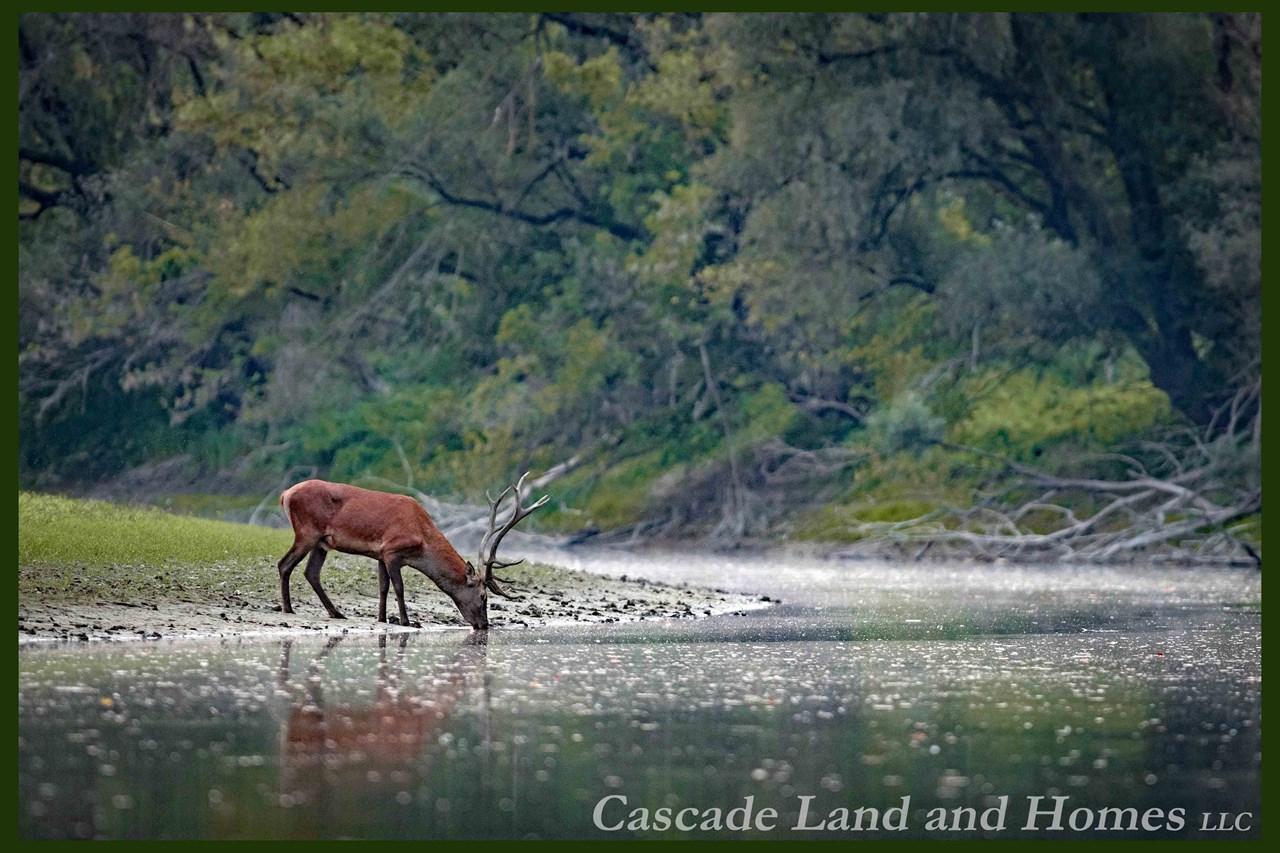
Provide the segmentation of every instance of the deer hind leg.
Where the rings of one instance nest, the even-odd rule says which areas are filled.
[[[377,622],[386,623],[386,608],[387,598],[390,582],[386,564],[381,558],[377,562],[377,573],[379,588],[379,608]]]
[[[312,587],[331,618],[338,619],[346,618],[335,607],[327,595],[320,581],[320,574],[322,566],[327,556],[328,549],[321,543],[312,551],[304,572],[305,577]]]
[[[290,576],[297,565],[317,544],[317,540],[305,540],[300,537],[295,537],[294,544],[278,563],[278,570],[280,577],[280,584],[283,613],[293,613],[289,585]]]

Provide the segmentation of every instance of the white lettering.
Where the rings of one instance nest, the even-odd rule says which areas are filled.
[[[884,828],[887,830],[898,831],[905,831],[907,828],[907,819],[910,801],[910,795],[901,798],[901,803],[900,807],[887,809],[884,815]],[[896,826],[894,823],[895,819],[894,814],[897,813]]]
[[[1004,830],[1005,826],[1006,813],[1009,797],[1006,795],[998,798],[999,805],[991,807],[983,812],[980,821],[980,825],[984,830],[993,831],[999,831]]]
[[[1039,830],[1038,821],[1041,816],[1053,815],[1053,823],[1047,828],[1051,831],[1059,831],[1063,829],[1062,822],[1062,811],[1065,803],[1069,798],[1065,796],[1054,796],[1055,804],[1052,812],[1038,809],[1039,803],[1045,798],[1040,796],[1030,796],[1028,816],[1023,830]]]
[[[751,826],[751,814],[754,801],[754,794],[746,797],[743,806],[729,811],[726,816],[726,825],[728,829],[736,831],[747,831]],[[740,821],[736,826],[734,820],[735,816],[740,816]]]
[[[1122,830],[1130,831],[1138,829],[1138,813],[1136,808],[1105,807],[1099,810],[1098,825],[1098,830]],[[1154,811],[1156,817],[1161,817],[1164,813],[1159,809],[1150,809],[1144,814],[1142,821],[1144,828],[1150,831],[1160,827],[1148,826],[1148,819]],[[1112,825],[1108,825],[1108,817],[1114,818]],[[1121,825],[1127,820],[1128,826]]]
[[[593,823],[599,829],[605,831],[617,831],[623,828],[623,821],[620,820],[615,826],[605,826],[603,822],[603,812],[606,804],[611,800],[619,800],[624,807],[627,803],[627,798],[622,795],[609,795],[598,802],[593,812]]]
[[[1092,825],[1094,818],[1094,812],[1087,808],[1080,808],[1072,811],[1069,816],[1068,821],[1071,829],[1078,831],[1088,830]],[[1083,820],[1081,825],[1077,825],[1077,815],[1083,816]]]
[[[826,829],[825,822],[821,822],[815,825],[809,825],[808,822],[810,802],[816,798],[812,795],[799,796],[800,804],[800,813],[796,825],[792,827],[793,831],[802,830],[816,831]]]

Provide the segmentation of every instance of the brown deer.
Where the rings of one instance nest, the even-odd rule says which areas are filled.
[[[283,611],[293,613],[289,587],[291,572],[306,555],[311,554],[303,573],[332,619],[345,618],[331,602],[320,582],[321,568],[330,549],[376,559],[379,587],[379,622],[385,622],[388,585],[394,586],[401,625],[410,626],[405,600],[402,570],[407,565],[423,573],[454,601],[465,621],[478,631],[489,628],[487,612],[488,592],[510,599],[515,597],[498,583],[510,583],[493,575],[494,570],[522,563],[497,561],[496,550],[507,533],[550,498],[546,495],[527,508],[520,507],[525,473],[515,485],[507,487],[496,500],[486,494],[490,507],[488,529],[480,541],[478,568],[461,557],[436,527],[426,510],[411,497],[318,480],[307,480],[284,491],[280,501],[295,533],[294,544],[278,563]],[[497,524],[498,509],[508,494],[515,491],[513,512],[501,525]]]

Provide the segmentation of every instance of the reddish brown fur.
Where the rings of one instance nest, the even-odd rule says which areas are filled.
[[[394,554],[413,554],[429,552],[441,561],[460,584],[467,580],[467,564],[440,532],[424,508],[412,498],[319,480],[306,480],[288,489],[281,495],[281,504],[294,529],[296,538],[325,544],[329,549],[383,560]]]

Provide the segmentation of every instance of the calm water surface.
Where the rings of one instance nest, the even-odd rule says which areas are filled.
[[[1260,579],[1248,571],[851,564],[799,559],[577,551],[540,556],[596,572],[699,583],[766,595],[783,602],[743,617],[494,631],[482,646],[462,631],[22,648],[19,653],[19,837],[28,838],[847,837],[1257,837],[1260,833]],[[697,828],[662,831],[661,809]]]

